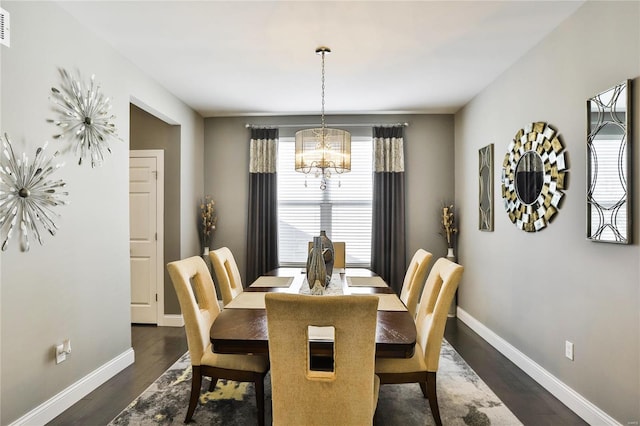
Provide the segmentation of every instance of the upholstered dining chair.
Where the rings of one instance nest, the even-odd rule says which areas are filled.
[[[332,424],[371,425],[377,404],[379,381],[374,375],[376,323],[378,298],[374,296],[315,296],[279,293],[266,293],[265,298],[269,339],[269,351],[271,367],[273,425],[327,425]],[[333,358],[329,368],[313,369],[309,342],[310,326],[323,327],[333,327]]]
[[[190,357],[192,366],[192,384],[189,405],[185,420],[185,424],[191,420],[198,401],[203,376],[211,377],[211,381],[209,391],[213,390],[219,378],[243,382],[253,382],[255,386],[258,424],[264,425],[264,379],[269,368],[269,362],[267,356],[251,355],[217,354],[212,351],[209,335],[209,331],[220,311],[215,288],[208,267],[202,258],[198,256],[188,258],[168,263],[167,268],[176,291],[184,320]]]
[[[407,269],[403,283],[400,298],[407,308],[411,315],[415,318],[416,308],[427,277],[427,267],[432,258],[432,253],[428,252],[423,249],[418,249],[415,253]]]
[[[344,269],[346,266],[346,242],[332,242],[334,247],[334,270],[339,268]],[[313,242],[308,242],[308,250],[310,251],[313,246]]]
[[[223,303],[225,306],[229,303],[239,294],[243,292],[243,287],[240,274],[234,257],[230,249],[226,247],[223,247],[209,252],[209,255],[222,296]]]
[[[392,358],[376,358],[376,373],[379,377],[381,384],[419,383],[424,396],[428,398],[433,418],[438,426],[442,424],[437,400],[436,385],[436,374],[438,369],[440,353],[448,311],[463,272],[463,267],[444,258],[440,258],[434,264],[428,276],[417,312],[416,322],[417,332],[417,341],[413,357],[408,359]]]

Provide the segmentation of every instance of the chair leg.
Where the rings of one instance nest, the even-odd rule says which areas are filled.
[[[257,418],[259,426],[265,426],[265,413],[264,380],[264,375],[258,374],[254,382],[255,386],[256,401],[257,407]]]
[[[211,377],[211,380],[209,388],[209,392],[210,392],[214,391],[217,383],[218,378]]]
[[[423,394],[423,396],[426,400],[428,398],[428,394],[426,384],[426,382],[419,382],[419,384]]]
[[[199,366],[192,366],[192,384],[189,405],[188,409],[184,423],[189,423],[195,410],[200,394],[201,385],[202,379],[201,371]]]
[[[442,426],[442,423],[439,410],[437,398],[436,387],[436,372],[427,372],[427,380],[426,384],[427,396],[432,414],[432,415],[437,426]],[[421,387],[425,385],[422,382]]]

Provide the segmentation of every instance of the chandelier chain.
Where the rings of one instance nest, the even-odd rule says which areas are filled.
[[[325,51],[322,51],[321,56],[321,90],[322,88],[321,97],[321,118],[322,138],[323,146],[324,144],[324,140],[325,118]]]

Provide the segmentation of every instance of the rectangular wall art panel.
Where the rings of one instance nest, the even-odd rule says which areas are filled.
[[[494,224],[493,191],[493,144],[489,144],[479,150],[479,229],[482,231],[493,231]]]
[[[587,238],[593,241],[629,244],[631,236],[631,215],[629,210],[631,189],[628,179],[630,170],[630,152],[628,144],[630,140],[631,95],[631,81],[627,80],[595,96],[587,101],[587,162],[588,183],[587,194]]]

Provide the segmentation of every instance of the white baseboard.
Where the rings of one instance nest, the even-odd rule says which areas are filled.
[[[457,311],[457,317],[481,337],[532,378],[589,424],[596,425],[611,425],[620,426],[621,424],[543,368],[535,362],[499,336],[464,310],[458,306]]]
[[[158,324],[158,326],[179,327],[183,327],[184,325],[184,320],[181,314],[165,314],[162,319],[162,322]]]
[[[12,423],[11,426],[26,425],[43,425],[50,421],[70,407],[91,392],[134,362],[134,348],[130,348],[65,389]]]

